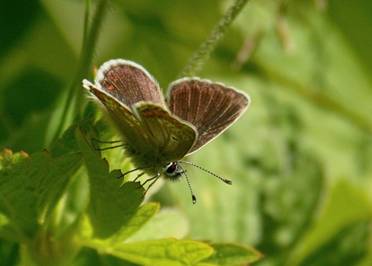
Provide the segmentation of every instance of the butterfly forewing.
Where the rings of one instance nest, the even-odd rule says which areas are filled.
[[[146,133],[140,122],[131,112],[127,107],[122,104],[109,94],[105,92],[100,90],[93,85],[86,81],[84,87],[88,89],[104,106],[119,130],[123,137],[125,142],[131,147],[135,149],[137,153],[147,153],[151,148],[151,143],[149,137]]]
[[[197,137],[197,131],[192,125],[182,121],[168,112],[168,111],[161,106],[147,102],[142,102],[137,104],[132,108],[135,114],[141,122],[152,142],[152,148],[158,151],[160,161],[165,162],[169,162],[181,159],[185,156],[193,145]]]
[[[142,101],[148,101],[162,105],[164,104],[163,97],[158,84],[152,76],[141,66],[133,62],[121,59],[116,59],[105,62],[98,70],[96,78],[96,86],[100,89],[108,93],[128,107],[130,107],[137,102]]]
[[[182,119],[189,122],[195,126],[198,133],[198,137],[195,143],[191,149],[190,153],[198,149],[216,137],[236,121],[246,109],[249,103],[249,98],[245,94],[219,83],[215,83],[205,80],[185,78],[174,82],[170,85],[168,102],[171,112]]]

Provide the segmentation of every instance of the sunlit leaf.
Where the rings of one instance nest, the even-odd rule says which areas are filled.
[[[76,258],[74,261],[71,265],[74,266],[93,266],[91,265],[98,266],[135,266],[139,264],[134,264],[112,256],[99,254],[97,251],[90,249],[84,248]]]
[[[158,212],[160,207],[159,204],[155,203],[146,203],[137,209],[137,210],[133,217],[126,223],[118,233],[114,235],[112,240],[110,241],[116,242],[120,242],[125,240],[129,237],[134,234],[139,230]]]
[[[170,237],[181,238],[185,237],[189,230],[189,225],[187,220],[185,216],[179,211],[175,209],[166,209],[164,208],[158,213],[136,233],[127,239],[128,242],[132,242],[145,240],[166,238]]]
[[[235,244],[212,244],[211,246],[214,248],[215,252],[211,257],[206,260],[206,262],[213,263],[220,266],[240,266],[247,265],[256,261],[261,258],[262,255],[257,251],[252,248],[242,246]]]
[[[213,248],[206,244],[205,243],[189,240],[161,239],[163,240],[151,240],[125,244],[117,244],[113,246],[107,246],[107,242],[100,241],[96,241],[87,244],[90,246],[98,250],[102,253],[111,255],[141,265],[166,266],[177,266],[196,265],[204,259],[210,256],[213,252]]]

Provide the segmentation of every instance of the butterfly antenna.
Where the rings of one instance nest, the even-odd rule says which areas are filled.
[[[190,193],[191,193],[192,199],[192,203],[195,204],[197,200],[196,201],[196,197],[194,193],[193,192],[190,182],[185,170],[181,167],[182,171],[181,174],[184,175],[188,185]]]
[[[178,162],[188,164],[200,169],[201,170],[215,177],[216,177],[225,183],[231,185],[232,183],[232,181],[228,179],[222,177],[208,170],[201,166],[200,166],[188,161],[180,161]]]

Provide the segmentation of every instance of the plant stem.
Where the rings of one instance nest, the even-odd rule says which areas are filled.
[[[87,37],[89,30],[89,22],[91,7],[91,0],[85,0],[85,7],[84,21],[83,38],[83,44],[85,44],[87,39]]]
[[[202,68],[205,62],[208,60],[210,55],[216,47],[218,43],[224,35],[226,31],[231,24],[243,8],[248,1],[249,0],[234,0],[233,4],[228,8],[226,12],[220,20],[215,26],[212,30],[208,38],[201,44],[199,48],[191,57],[181,73],[180,77],[188,76],[192,76],[198,73]]]
[[[71,105],[73,101],[74,96],[76,96],[75,103],[75,110],[77,119],[81,118],[80,117],[80,113],[83,91],[82,89],[78,89],[80,85],[83,78],[88,76],[91,65],[93,55],[98,37],[99,31],[103,21],[104,16],[107,10],[108,4],[108,0],[99,0],[93,17],[91,25],[89,25],[90,7],[90,0],[86,0],[86,8],[84,22],[84,33],[80,59],[78,65],[78,69],[73,80],[72,81],[68,90],[68,95],[65,103],[63,107],[62,115],[61,120],[55,134],[54,140],[60,135],[66,122],[67,118],[68,110]]]
[[[91,25],[88,29],[85,46],[82,52],[80,70],[76,78],[76,84],[81,88],[82,79],[88,76],[91,68],[93,55],[98,38],[101,26],[107,10],[108,4],[108,0],[100,0],[96,8],[96,11],[93,18]],[[77,118],[80,119],[81,111],[83,91],[82,89],[78,89],[77,92],[76,106]]]

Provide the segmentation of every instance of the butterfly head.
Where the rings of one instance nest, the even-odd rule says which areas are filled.
[[[176,180],[180,177],[182,176],[182,175],[185,171],[180,165],[178,162],[174,161],[167,164],[163,167],[163,174],[167,177],[172,180]]]

